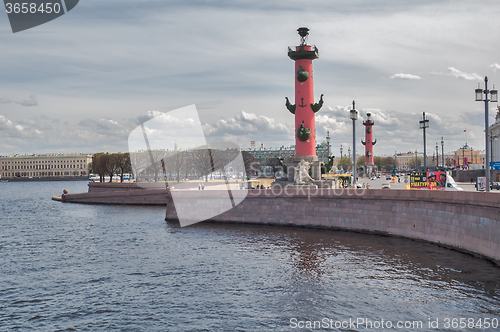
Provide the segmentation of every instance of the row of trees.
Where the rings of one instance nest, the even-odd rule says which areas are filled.
[[[154,181],[163,180],[162,177],[179,182],[183,178],[188,178],[189,176],[204,177],[206,182],[214,172],[226,173],[225,172],[241,173],[250,169],[253,157],[248,155],[243,152],[243,163],[240,158],[236,159],[239,151],[235,149],[218,149],[211,148],[207,149],[183,150],[176,151],[155,150],[140,152],[135,152],[130,154],[131,162],[135,173],[136,179],[147,178],[147,179],[154,178]]]
[[[259,171],[259,163],[251,154],[245,151],[242,152],[243,160],[236,158],[239,152],[238,150],[230,149],[195,149],[197,150],[179,151],[155,150],[127,153],[97,153],[93,155],[92,170],[94,174],[99,175],[100,182],[104,182],[107,176],[110,183],[115,175],[119,175],[122,183],[124,178],[124,174],[133,173],[136,180],[150,180],[154,179],[155,182],[166,179],[180,181],[181,178],[187,178],[190,176],[204,176],[206,181],[215,172],[228,172],[245,173],[249,175]]]
[[[93,155],[92,162],[92,172],[100,176],[100,182],[104,182],[105,177],[109,176],[109,182],[112,182],[113,176],[116,175],[120,175],[121,182],[123,182],[124,174],[132,172],[132,168],[129,153],[115,153],[111,154],[107,153],[97,153]]]

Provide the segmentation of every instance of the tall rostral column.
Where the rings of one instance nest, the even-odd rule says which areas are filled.
[[[288,56],[295,61],[295,105],[290,104],[288,97],[286,100],[286,107],[291,113],[295,115],[295,156],[294,161],[299,162],[303,160],[310,162],[315,162],[319,160],[316,154],[315,129],[315,114],[322,107],[323,101],[323,94],[318,103],[314,103],[313,77],[312,60],[318,59],[318,50],[316,46],[307,45],[307,38],[310,30],[306,27],[302,27],[297,30],[301,41],[300,45],[295,47],[294,51],[290,46],[288,49]],[[314,170],[316,165],[313,164],[313,174]]]
[[[373,161],[374,156],[373,153],[373,147],[376,143],[377,140],[373,141],[373,128],[374,122],[371,118],[371,113],[367,112],[367,120],[362,123],[365,127],[365,141],[361,140],[362,143],[365,147],[365,164],[367,167],[369,176],[371,177],[372,169],[374,164]]]

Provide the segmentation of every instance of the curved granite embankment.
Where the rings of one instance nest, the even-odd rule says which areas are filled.
[[[110,183],[90,182],[88,185],[89,189],[87,193],[72,193],[55,196],[51,199],[68,203],[95,204],[128,205],[162,205],[166,206],[169,199],[169,193],[165,187],[165,183],[160,183],[142,184],[139,186],[135,183]]]
[[[500,195],[491,193],[477,192],[414,190],[384,190],[380,189],[360,190],[292,190],[278,192],[270,190],[251,190],[244,201],[232,209],[208,220],[214,222],[246,223],[327,228],[398,236],[427,241],[469,252],[500,262]],[[176,200],[185,194],[182,209],[204,209],[216,211],[217,207],[224,204],[223,200],[227,200],[227,194],[176,192]],[[167,204],[166,220],[177,220],[177,214],[173,204]]]

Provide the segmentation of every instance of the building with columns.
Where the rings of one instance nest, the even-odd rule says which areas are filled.
[[[50,154],[38,155],[13,155],[6,157],[0,157],[0,178],[4,179],[15,178],[32,178],[77,177],[88,177],[90,173],[90,168],[92,161],[92,155],[86,154]]]
[[[456,168],[460,169],[464,169],[464,168],[473,170],[474,169],[484,169],[485,157],[485,150],[476,150],[470,146],[466,144],[464,146],[458,149],[454,153],[453,164]]]
[[[242,149],[242,151],[247,151],[253,156],[258,159],[264,160],[270,158],[293,158],[295,155],[295,147],[267,148],[262,147],[258,148]],[[316,148],[316,154],[320,162],[328,163],[328,151],[327,147],[321,145]]]
[[[499,105],[498,110],[495,118],[495,122],[489,127],[489,132],[490,142],[489,142],[491,150],[491,157],[493,162],[500,162],[500,107]]]

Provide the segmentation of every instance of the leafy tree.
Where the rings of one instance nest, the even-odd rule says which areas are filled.
[[[328,162],[323,165],[321,169],[321,173],[323,174],[327,173],[332,169],[334,162],[334,160],[335,156],[329,156],[328,158]]]
[[[374,164],[377,166],[379,170],[384,171],[389,171],[390,169],[394,169],[395,164],[395,160],[394,157],[383,157],[375,156],[374,159]]]
[[[219,170],[223,170],[225,165],[230,162],[230,152],[217,149],[212,149],[200,149],[192,151],[192,158],[193,166],[196,170],[201,176],[205,176],[205,181],[208,182],[208,176],[214,172]]]
[[[113,160],[116,164],[116,169],[120,177],[121,182],[123,182],[125,172],[126,173],[130,173],[132,172],[132,168],[131,164],[130,155],[129,153],[116,153],[118,154],[113,154]]]
[[[105,170],[105,174],[109,176],[109,182],[112,182],[113,177],[116,173],[118,169],[117,163],[117,159],[116,155],[112,154],[104,154],[100,156],[101,161],[102,159],[103,166]]]
[[[126,173],[131,172],[132,169],[130,159],[130,155],[127,153],[117,153],[113,154],[105,153],[95,153],[92,158],[92,162],[93,170],[94,174],[98,174],[100,178],[100,182],[104,182],[104,178],[109,175],[110,179],[109,182],[112,182],[112,179],[115,174],[121,174],[121,180],[123,183],[123,174]]]
[[[104,182],[104,178],[107,174],[107,171],[105,162],[105,158],[106,154],[102,153],[95,153],[92,158],[93,170],[94,174],[98,174],[100,179],[100,182]]]
[[[350,160],[347,156],[343,156],[341,160],[338,161],[337,165],[339,170],[347,171],[350,161]]]
[[[137,182],[139,182],[141,178],[146,175],[145,174],[147,169],[150,164],[150,159],[146,152],[141,151],[139,152],[133,152],[129,153],[132,169],[132,171]]]
[[[177,182],[181,181],[180,180],[180,175],[183,169],[185,168],[185,164],[187,160],[187,152],[185,151],[171,151],[165,161],[167,169],[168,167],[169,173],[173,172],[176,176]]]
[[[281,162],[279,158],[276,157],[266,158],[266,166],[272,167],[271,168],[274,176],[276,176],[276,172],[281,170]]]
[[[192,151],[188,150],[187,151],[183,151],[184,157],[184,163],[182,169],[183,174],[184,172],[185,178],[188,178],[188,175],[192,173],[194,171],[193,162],[193,155]]]
[[[242,155],[245,169],[245,171],[247,178],[248,178],[253,175],[257,175],[259,170],[259,166],[260,164],[257,158],[255,158],[252,154],[247,151],[242,151]]]
[[[421,166],[421,158],[416,157],[418,158],[414,159],[412,158],[409,162],[409,167],[412,169],[416,169]]]
[[[357,167],[357,168],[361,168],[361,166],[365,166],[365,156],[359,156],[356,163]]]

